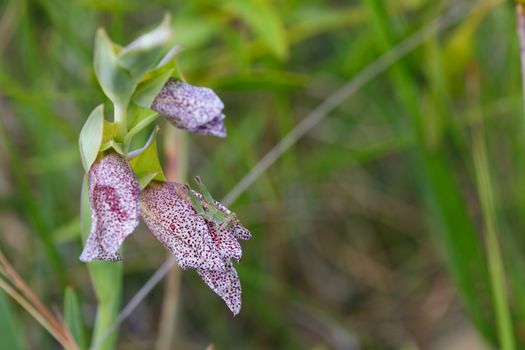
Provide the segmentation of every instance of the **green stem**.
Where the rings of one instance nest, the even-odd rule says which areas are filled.
[[[490,279],[493,299],[495,307],[498,335],[501,349],[506,350],[512,350],[516,349],[512,326],[512,322],[506,292],[506,284],[501,252],[497,234],[497,227],[494,203],[492,183],[488,166],[484,136],[481,130],[475,130],[473,142],[474,160],[475,167],[478,185],[478,190],[484,218],[485,228],[485,241],[488,259]]]
[[[119,124],[118,132],[118,135],[119,141],[125,140],[124,139],[127,133],[127,103],[123,103],[121,104],[114,104],[114,122]]]

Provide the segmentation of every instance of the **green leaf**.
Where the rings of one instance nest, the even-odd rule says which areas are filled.
[[[144,151],[134,158],[129,161],[130,164],[138,179],[142,178],[146,179],[149,177],[149,181],[143,185],[145,186],[152,180],[165,181],[165,177],[162,170],[158,157],[156,144],[156,140],[153,140],[149,146]],[[152,177],[149,176],[154,173],[156,175]]]
[[[80,217],[77,215],[66,222],[62,225],[57,227],[53,236],[53,242],[57,245],[62,244],[69,243],[75,240],[77,240],[80,235]]]
[[[472,14],[459,24],[449,36],[443,49],[443,61],[448,63],[445,66],[447,75],[447,79],[450,89],[458,89],[456,81],[463,78],[464,73],[468,65],[472,63],[473,57],[477,54],[475,50],[476,48],[474,37],[480,25],[488,14],[492,13],[492,7],[489,2],[479,2],[472,11]]]
[[[113,140],[111,140],[101,145],[100,151],[105,151],[111,148],[112,148],[118,153],[122,155],[125,155],[125,153],[121,143],[119,143]]]
[[[152,30],[144,34],[122,49],[119,57],[124,57],[127,53],[138,51],[138,52],[150,50],[164,45],[172,38],[171,20],[171,16],[167,12],[159,26]]]
[[[233,0],[226,3],[226,10],[231,11],[241,18],[260,39],[273,53],[278,59],[285,59],[288,55],[288,44],[286,39],[286,35],[284,27],[280,17],[276,10],[269,4],[262,1],[254,0]]]
[[[86,121],[80,133],[79,140],[79,146],[82,163],[86,172],[88,171],[90,167],[96,159],[98,153],[102,142],[104,125],[103,105],[98,105],[92,112]]]
[[[103,134],[102,143],[106,143],[114,139],[118,136],[119,128],[119,124],[115,122],[109,122],[105,120],[104,121]]]
[[[0,289],[0,329],[2,334],[2,338],[0,342],[0,350],[21,350],[25,349],[23,339],[23,335],[22,331],[19,326],[19,323],[9,305],[5,296],[4,292]]]
[[[117,52],[118,48],[109,38],[103,29],[98,29],[96,34],[95,43],[94,66],[95,73],[100,84],[104,92],[113,103],[119,105],[127,105],[137,83],[126,69],[122,67],[118,64]]]
[[[65,322],[72,335],[80,349],[86,349],[87,346],[85,333],[79,304],[78,297],[75,291],[72,287],[67,287],[65,291],[64,302],[64,314]]]
[[[117,58],[119,65],[127,70],[133,79],[139,79],[148,71],[156,66],[164,55],[168,52],[173,35],[172,36],[171,20],[169,14],[167,14],[160,25],[151,31],[141,36],[120,51]]]
[[[142,190],[157,176],[157,175],[156,171],[151,173],[144,174],[142,175],[137,177],[141,191]]]
[[[176,62],[175,58],[182,50],[182,46],[178,44],[175,44],[164,56],[160,61],[156,68],[158,69],[161,68],[172,68],[176,67]]]
[[[175,71],[175,69],[169,69],[160,71],[154,76],[147,80],[140,83],[135,92],[132,98],[132,101],[139,106],[145,108],[150,108],[153,101],[158,94],[164,86],[167,81],[172,75]]]
[[[122,67],[126,69],[131,78],[135,81],[139,81],[144,74],[149,70],[156,66],[156,65],[160,60],[163,53],[163,48],[157,48],[152,50],[144,51],[133,51],[118,59],[118,64]]]
[[[133,127],[128,133],[125,137],[123,142],[125,146],[130,144],[133,137],[149,125],[158,118],[159,114],[150,110],[147,110],[148,113],[141,116]]]

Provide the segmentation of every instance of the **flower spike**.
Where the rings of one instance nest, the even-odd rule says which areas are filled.
[[[241,306],[241,287],[239,277],[231,259],[238,261],[242,258],[241,240],[250,240],[251,234],[239,221],[236,214],[215,200],[199,177],[195,177],[196,191],[187,185],[166,182],[157,151],[156,138],[159,127],[155,126],[144,147],[130,151],[136,136],[154,123],[160,114],[176,127],[197,134],[226,137],[224,104],[213,90],[188,84],[182,80],[175,59],[181,48],[174,44],[172,26],[168,14],[159,26],[125,46],[118,45],[111,40],[103,29],[98,29],[95,40],[94,71],[102,90],[113,104],[113,123],[106,121],[103,105],[98,106],[91,114],[81,132],[79,144],[83,166],[87,173],[87,192],[91,214],[91,229],[79,259],[84,262],[98,260],[121,261],[119,250],[125,239],[136,229],[140,215],[152,233],[175,257],[181,269],[193,268],[210,288],[222,298],[234,315],[239,313]],[[97,296],[107,293],[106,286],[92,275]],[[86,191],[83,187],[82,213],[87,211]],[[118,297],[120,290],[115,289],[107,296]],[[82,214],[83,227],[90,218]],[[113,303],[102,303],[100,312],[105,313],[104,307]],[[103,264],[104,268],[117,272],[111,265]]]

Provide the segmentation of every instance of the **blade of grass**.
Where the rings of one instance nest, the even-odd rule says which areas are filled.
[[[80,307],[77,294],[72,287],[67,287],[65,291],[64,302],[64,318],[65,322],[78,345],[80,349],[86,349],[87,345],[86,340]]]
[[[78,348],[72,337],[67,330],[49,310],[45,306],[18,274],[14,268],[0,250],[0,280],[0,288],[2,289],[17,302],[55,338],[61,344],[67,349],[77,350]]]
[[[30,189],[29,181],[20,165],[20,163],[16,157],[17,153],[13,145],[10,137],[5,130],[3,122],[0,119],[0,144],[5,150],[8,157],[9,164],[14,176],[21,197],[22,197],[26,214],[32,227],[42,241],[45,251],[52,266],[55,270],[56,277],[63,283],[65,283],[67,276],[62,260],[56,247],[51,237],[50,232],[41,216],[37,206],[38,201],[34,197]]]
[[[21,328],[15,315],[9,306],[10,306],[7,301],[3,292],[0,292],[0,329],[2,329],[2,333],[3,335],[2,340],[0,343],[0,350],[22,350],[25,348],[23,340],[23,334]]]
[[[427,25],[404,40],[396,46],[391,48],[383,55],[366,67],[356,76],[327,98],[309,114],[259,161],[238,183],[226,196],[222,201],[227,205],[232,203],[278,159],[293,145],[332,111],[366,84],[407,54],[419,46],[431,37],[440,31],[449,27],[462,18],[457,14],[463,12],[456,8],[455,9]]]
[[[27,311],[30,315],[46,329],[59,343],[63,345],[65,349],[71,349],[67,341],[57,330],[53,328],[42,314],[33,306],[21,295],[2,278],[0,276],[0,288],[5,292]]]
[[[514,350],[516,348],[507,296],[506,280],[498,237],[497,230],[497,222],[493,194],[492,182],[487,159],[486,149],[483,131],[475,127],[473,134],[473,155],[478,188],[478,193],[482,208],[485,227],[485,240],[493,298],[495,307],[496,321],[500,346],[504,350]]]
[[[517,29],[520,46],[520,55],[522,74],[522,89],[524,110],[525,112],[525,1],[521,0],[521,1],[517,0],[516,3]]]
[[[443,245],[446,259],[466,310],[471,319],[485,337],[492,341],[494,337],[491,325],[492,319],[486,311],[485,291],[489,291],[489,283],[485,261],[463,198],[454,177],[454,172],[449,162],[439,149],[428,149],[426,135],[422,132],[424,120],[419,107],[419,87],[414,77],[403,62],[398,62],[390,71],[392,81],[396,89],[397,96],[410,117],[404,124],[397,120],[398,125],[405,127],[409,126],[419,142],[419,146],[413,155],[411,161],[414,174],[420,171],[419,178],[421,188],[427,190],[425,198],[434,215],[438,217],[441,224],[441,228],[437,237]],[[390,49],[394,44],[394,36],[389,24],[389,18],[381,0],[368,0],[364,2],[370,10],[382,49]],[[491,5],[496,6],[501,1],[492,1]]]
[[[43,315],[54,328],[59,329],[63,327],[55,318],[49,310],[45,306],[35,294],[32,290],[22,279],[18,274],[14,268],[9,262],[2,252],[0,250],[0,267],[1,265],[0,273],[4,275],[24,296],[27,300],[29,302]]]

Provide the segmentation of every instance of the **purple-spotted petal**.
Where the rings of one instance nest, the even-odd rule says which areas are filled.
[[[188,131],[198,134],[209,135],[223,138],[226,137],[226,129],[223,122],[225,118],[225,114],[221,114],[207,123],[203,125],[199,126],[195,128],[187,128]]]
[[[218,295],[223,299],[228,307],[234,315],[238,314],[241,308],[241,285],[236,271],[229,260],[225,265],[226,266],[225,270],[219,271],[213,270],[197,269],[198,273],[207,285]]]
[[[238,262],[241,258],[242,254],[242,250],[240,244],[237,239],[232,233],[231,230],[224,229],[219,227],[215,224],[211,222],[207,222],[210,236],[211,235],[212,239],[220,254],[224,258],[235,258]]]
[[[88,173],[89,197],[91,212],[91,228],[89,236],[79,260],[85,262],[96,260],[104,260],[115,261],[121,259],[118,251],[126,237],[134,231],[139,221],[139,207],[138,202],[140,189],[138,182],[129,164],[121,156],[111,153],[92,165]]]
[[[183,268],[200,268],[214,270],[224,270],[224,263],[209,232],[208,226],[204,219],[197,214],[191,204],[180,194],[186,192],[185,186],[175,183],[152,183],[140,194],[140,204],[142,216],[146,224],[159,241],[176,257],[179,265]]]
[[[235,238],[239,239],[240,240],[248,240],[252,238],[250,231],[241,225],[239,224],[235,224],[232,228],[232,232]]]
[[[239,279],[236,271],[232,265],[231,258],[238,260],[241,258],[242,252],[238,239],[247,239],[251,237],[250,232],[237,222],[227,229],[205,219],[197,213],[190,200],[187,187],[182,184],[153,182],[140,194],[140,204],[142,216],[147,225],[153,233],[175,256],[181,268],[195,268],[208,286],[225,301],[227,305],[235,315],[240,311],[241,303],[241,288]],[[229,215],[233,213],[216,201],[215,207]],[[203,197],[200,193],[193,191],[196,197],[203,201]]]
[[[198,134],[211,135],[219,137],[226,137],[226,131],[223,121],[225,117],[222,112],[224,105],[218,96],[209,88],[193,86],[179,80],[170,78],[151,104],[151,108],[168,119],[176,127]]]
[[[235,223],[232,229],[227,229],[219,227],[214,223],[209,221],[206,221],[209,231],[208,231],[212,238],[212,239],[220,253],[221,257],[226,258],[235,258],[238,262],[242,255],[242,250],[239,242],[235,234],[234,228],[241,225]],[[230,215],[233,213],[220,203],[215,201],[216,208],[222,211],[226,214]],[[203,201],[203,195],[193,190],[192,191],[196,197]]]

